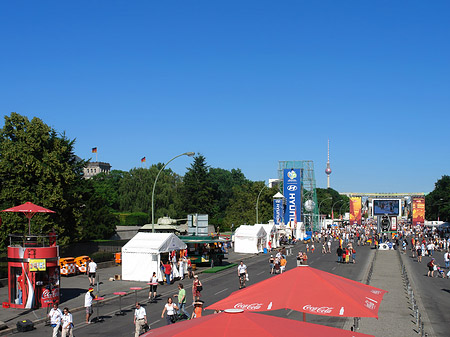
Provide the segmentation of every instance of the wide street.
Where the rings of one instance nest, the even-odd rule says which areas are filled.
[[[99,312],[104,321],[100,323],[85,325],[84,311],[78,311],[73,314],[75,325],[75,336],[130,336],[134,333],[133,314],[131,307],[134,303],[134,295],[129,295],[122,299],[122,306],[127,309],[125,316],[115,316],[114,313],[118,310],[119,304],[117,300],[110,301],[99,306]],[[362,281],[367,265],[367,261],[370,254],[370,247],[356,247],[358,264],[337,264],[335,252],[338,242],[333,242],[331,254],[321,254],[321,245],[316,244],[316,251],[309,254],[309,265],[316,268],[358,281]],[[233,267],[215,274],[200,274],[200,279],[203,283],[202,299],[206,305],[213,303],[226,297],[233,292],[238,290],[237,268]],[[138,294],[138,298],[146,309],[149,323],[152,329],[166,325],[165,319],[161,319],[161,313],[168,297],[177,293],[177,283],[170,286],[158,286],[158,292],[161,296],[156,303],[146,304],[147,293],[142,291]],[[261,254],[245,261],[248,268],[250,281],[246,285],[250,285],[270,277],[268,260],[270,255]],[[311,315],[306,315],[306,321],[341,328],[344,324],[346,319]],[[290,310],[270,311],[271,315],[298,320],[302,320],[302,313]],[[34,336],[51,335],[51,327],[41,324],[33,331],[25,333],[28,336]],[[287,269],[294,268],[296,264],[295,256],[299,250],[305,251],[305,247],[302,243],[293,247],[293,255],[288,256]],[[191,280],[185,278],[182,282],[187,290],[188,312],[192,312],[192,303]],[[204,310],[204,315],[213,314],[212,310]],[[273,293],[277,297],[277,289],[266,289]],[[94,318],[97,310],[94,306]],[[61,308],[65,306],[63,302]]]

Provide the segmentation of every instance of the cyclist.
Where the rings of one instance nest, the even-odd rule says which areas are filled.
[[[245,283],[247,274],[247,266],[242,262],[244,261],[240,261],[240,263],[238,267],[238,274],[240,287],[238,288],[241,289],[245,287]]]

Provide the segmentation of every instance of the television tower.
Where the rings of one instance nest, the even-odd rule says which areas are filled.
[[[325,172],[327,175],[327,188],[330,188],[330,175],[332,171],[330,167],[330,142],[328,139],[328,144],[327,161],[327,166],[325,170]]]

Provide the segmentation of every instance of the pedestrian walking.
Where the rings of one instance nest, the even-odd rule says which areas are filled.
[[[165,305],[161,315],[161,318],[164,318],[164,314],[166,313],[166,320],[167,326],[176,322],[176,317],[175,315],[178,308],[173,302],[172,298],[170,297],[169,297],[166,304]]]
[[[167,261],[164,265],[164,271],[166,279],[166,282],[169,286],[171,283],[171,276],[172,268],[169,261]]]
[[[283,256],[280,261],[280,273],[282,273],[286,270],[286,266],[287,262],[286,258]]]
[[[194,279],[192,288],[193,296],[193,302],[195,302],[199,300],[201,296],[201,292],[203,289],[202,282],[199,280],[198,275],[194,275]]]
[[[92,305],[93,300],[95,297],[95,295],[93,293],[94,288],[90,287],[85,295],[85,303],[84,303],[86,315],[86,323],[89,324],[90,324],[90,318],[93,312]]]
[[[351,248],[352,263],[355,264],[356,262],[356,250],[353,248]]]
[[[156,272],[153,272],[153,274],[150,280],[150,285],[149,296],[149,300],[153,301],[155,298],[156,300],[157,290],[157,286],[158,280],[156,274]]]
[[[134,319],[135,329],[135,337],[137,337],[144,331],[146,326],[148,325],[147,320],[146,312],[145,307],[144,309],[138,301],[135,305]]]
[[[275,260],[272,254],[269,259],[270,269],[270,274],[273,274],[274,272],[274,266],[275,266],[274,264]]]
[[[95,260],[91,260],[88,265],[87,269],[88,279],[89,277],[90,286],[94,286],[95,284],[96,275],[97,265],[94,261]]]
[[[190,316],[186,310],[186,292],[182,283],[179,283],[178,286],[179,291],[177,296],[178,298],[178,305],[180,313],[180,315],[182,314],[184,315],[187,320],[188,318],[189,320]]]
[[[446,251],[444,254],[445,269],[446,268],[448,269],[450,266],[450,255],[449,251]]]
[[[434,277],[435,263],[435,259],[433,258],[427,263],[428,271],[427,276],[430,277]]]
[[[62,337],[73,337],[73,329],[74,325],[73,323],[73,319],[72,315],[67,307],[66,306],[63,310],[62,323]]]
[[[52,337],[58,337],[59,335],[59,331],[61,323],[62,316],[63,316],[61,311],[58,307],[58,303],[54,301],[53,306],[53,307],[50,311],[48,315],[48,316],[50,320],[50,324],[53,329],[52,330]]]

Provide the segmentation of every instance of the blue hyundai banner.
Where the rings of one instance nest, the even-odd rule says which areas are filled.
[[[301,169],[284,169],[283,175],[284,195],[286,199],[285,223],[287,226],[291,220],[291,226],[301,221]]]
[[[284,216],[283,199],[274,199],[273,202],[273,214],[274,224],[276,225],[280,225],[284,220]]]

